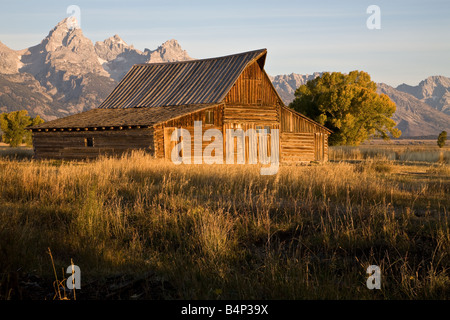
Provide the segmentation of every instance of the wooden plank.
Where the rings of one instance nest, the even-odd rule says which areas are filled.
[[[230,104],[237,103],[258,105],[259,104],[276,105],[279,99],[273,87],[258,63],[256,62],[248,66],[241,74],[235,84],[228,93],[224,100],[226,104]]]
[[[33,144],[36,151],[36,156],[50,158],[54,157],[65,158],[75,158],[92,157],[104,153],[112,153],[121,154],[125,151],[139,149],[146,150],[152,153],[154,149],[154,144],[153,129],[148,129],[129,129],[121,131],[91,131],[55,132],[42,134],[38,134],[33,137]],[[86,145],[86,138],[93,138],[94,146],[90,147]]]

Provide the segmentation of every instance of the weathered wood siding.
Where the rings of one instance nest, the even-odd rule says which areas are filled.
[[[283,107],[281,110],[281,128],[282,132],[304,133],[307,132],[311,133],[318,132],[327,134],[328,131],[309,120],[288,109]]]
[[[194,112],[184,116],[164,122],[162,125],[166,127],[180,127],[193,126],[195,121],[202,121],[202,123],[206,125],[206,111],[214,111],[214,126],[221,126],[223,121],[222,112],[222,106],[220,105],[213,107]]]
[[[153,155],[154,151],[153,129],[149,128],[134,129],[89,131],[65,131],[33,132],[33,145],[36,159],[50,158],[59,159],[79,159],[94,158],[100,155],[120,155],[131,150],[142,149]],[[87,146],[87,139],[92,139],[93,146]]]
[[[281,162],[292,162],[313,161],[315,156],[314,153],[314,133],[302,133],[282,132],[280,135],[280,140],[281,150],[280,157]]]
[[[210,141],[204,140],[204,134],[207,130],[212,129],[218,130],[222,136],[222,127],[206,126],[202,126],[200,131],[197,127],[196,131],[194,127],[182,127],[182,129],[188,131],[190,140],[186,136],[186,145],[183,144],[185,137],[180,137],[179,140],[172,141],[172,135],[175,131],[181,129],[174,127],[164,127],[164,154],[166,159],[172,161],[172,153],[176,150],[176,146],[181,143],[182,149],[178,152],[179,156],[187,156],[189,151],[190,157],[190,164],[196,164],[206,163],[206,158],[208,155],[215,156],[223,154],[223,139],[219,149],[210,153],[211,150],[205,150],[212,142],[215,138]]]
[[[223,105],[212,107],[188,114],[188,115],[173,119],[157,125],[154,127],[155,147],[155,156],[158,158],[170,158],[170,155],[166,153],[168,149],[167,145],[173,145],[173,141],[167,141],[170,140],[170,134],[169,137],[166,128],[171,128],[172,132],[174,128],[183,128],[187,129],[191,128],[193,130],[195,121],[202,121],[203,128],[203,132],[208,129],[213,128],[219,129],[222,133],[223,117]],[[209,111],[214,111],[214,124],[206,124],[206,113]]]
[[[246,68],[242,73],[224,99],[225,105],[223,109],[223,118],[224,146],[225,154],[233,153],[234,163],[238,163],[239,159],[244,159],[245,163],[255,159],[259,162],[261,154],[263,155],[270,156],[274,147],[280,151],[279,141],[277,140],[275,145],[271,145],[271,133],[267,135],[266,141],[261,144],[259,129],[269,128],[271,132],[274,129],[280,129],[280,108],[282,104],[267,75],[261,67],[259,63],[255,62]],[[239,138],[231,136],[232,130],[242,129],[247,134],[251,128],[257,133],[254,137],[245,136],[244,149],[238,144]],[[233,142],[227,146],[225,141],[233,139]]]
[[[243,71],[226,96],[224,100],[226,105],[249,105],[268,106],[275,107],[279,105],[280,103],[279,99],[266,73],[261,68],[259,64],[256,62],[249,66]]]
[[[265,124],[279,124],[279,109],[276,105],[270,106],[262,106],[240,105],[226,105],[224,108],[224,114],[223,119],[224,123],[238,123],[242,124],[247,123],[264,125]]]
[[[244,163],[252,163],[252,160],[257,160],[256,163],[261,162],[262,157],[271,157],[274,148],[278,149],[278,155],[280,151],[279,140],[274,138],[272,142],[273,129],[279,129],[279,123],[275,122],[270,123],[258,122],[254,123],[248,122],[246,123],[224,123],[224,144],[225,156],[231,152],[233,160],[232,163],[239,163],[243,158]],[[238,132],[239,129],[246,133],[245,138],[240,140],[236,135],[233,135],[234,132]],[[265,130],[270,129],[266,133],[265,142],[261,135],[260,130]],[[250,130],[253,130],[254,136],[249,135]],[[232,141],[227,145],[227,141]],[[244,145],[240,145],[241,142]]]
[[[281,108],[281,127],[280,142],[281,148],[280,157],[282,162],[296,162],[319,161],[328,161],[328,131],[315,123],[293,112],[286,108]]]
[[[314,145],[315,149],[314,150],[315,160],[318,161],[328,161],[328,138],[326,134],[322,133],[315,133],[314,136]]]

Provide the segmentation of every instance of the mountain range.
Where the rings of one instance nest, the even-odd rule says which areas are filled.
[[[100,42],[93,43],[90,39],[84,36],[82,30],[70,18],[66,18],[57,24],[38,45],[26,49],[15,51],[0,42],[0,112],[8,112],[25,109],[33,116],[39,115],[45,120],[51,120],[97,107],[115,87],[131,66],[137,63],[166,62],[191,59],[181,47],[176,40],[169,40],[154,50],[147,49],[141,51],[128,44],[117,35]]]
[[[39,115],[45,120],[51,120],[97,107],[115,87],[125,74],[134,64],[179,61],[192,59],[176,40],[168,40],[154,50],[146,49],[141,51],[128,44],[117,35],[95,43],[83,35],[82,31],[71,18],[66,18],[57,24],[39,44],[22,50],[13,50],[0,42],[0,113],[26,109],[32,117]],[[403,84],[395,88],[383,83],[378,83],[378,92],[386,94],[397,104],[397,110],[393,117],[405,137],[429,136],[436,135],[443,130],[450,130],[450,78],[442,76],[431,76],[414,86]],[[299,86],[323,73],[316,72],[310,75],[295,74],[270,76],[271,82],[287,106],[295,98],[294,93]]]

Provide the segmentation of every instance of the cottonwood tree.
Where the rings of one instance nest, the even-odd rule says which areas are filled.
[[[396,106],[387,95],[376,93],[377,85],[371,79],[369,74],[363,71],[353,71],[348,74],[344,74],[339,72],[325,73],[301,86],[295,92],[295,100],[288,106],[295,110],[315,120],[333,131],[329,139],[330,145],[357,145],[366,140],[376,137],[380,137],[387,140],[391,137],[397,138],[401,135],[401,131],[395,128],[396,124],[391,118],[396,110]]]
[[[45,122],[38,116],[34,117],[36,118],[31,118],[26,110],[22,110],[20,111],[15,111],[13,112],[0,114],[0,128],[3,132],[2,137],[2,141],[8,144],[12,147],[16,147],[23,143],[31,147],[32,141],[32,136],[30,131],[27,127]]]

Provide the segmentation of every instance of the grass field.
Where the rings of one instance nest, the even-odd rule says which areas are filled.
[[[331,148],[329,163],[280,167],[277,176],[261,176],[258,166],[225,165],[219,166],[177,165],[153,159],[140,152],[119,159],[105,158],[90,162],[40,161],[31,159],[32,150],[1,148],[0,153],[0,299],[54,299],[66,295],[71,299],[391,299],[450,299],[450,231],[449,224],[450,184],[449,149],[440,150],[432,145],[367,145],[356,148]],[[69,276],[63,272],[72,262],[81,268],[81,291],[60,293],[54,286],[54,281]],[[370,264],[381,267],[381,290],[368,290],[366,269]]]

